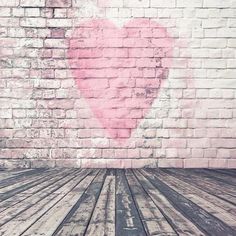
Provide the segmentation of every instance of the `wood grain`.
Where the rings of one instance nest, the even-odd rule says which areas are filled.
[[[235,184],[236,170],[223,170],[193,169],[189,170],[177,169],[140,169],[136,170],[106,169],[68,169],[56,168],[54,169],[30,169],[0,170],[0,236],[29,236],[33,235],[62,236],[101,236],[145,236],[149,235],[162,236],[212,236],[236,236],[236,195]]]

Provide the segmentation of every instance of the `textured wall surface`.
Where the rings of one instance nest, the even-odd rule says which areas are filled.
[[[69,0],[0,0],[0,167],[43,167],[47,166],[136,168],[145,166],[156,167],[185,167],[236,168],[236,51],[236,0]]]

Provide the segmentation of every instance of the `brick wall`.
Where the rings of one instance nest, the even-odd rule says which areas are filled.
[[[62,0],[0,0],[0,167],[51,167],[56,166],[79,167],[107,167],[134,168],[146,166],[155,167],[186,167],[235,168],[236,164],[236,90],[236,0]]]

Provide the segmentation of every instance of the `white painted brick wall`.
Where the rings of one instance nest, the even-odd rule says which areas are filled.
[[[108,167],[120,167],[124,168],[148,166],[173,167],[212,167],[231,168],[236,167],[236,55],[236,0],[93,0],[0,0],[0,166],[37,166],[35,159],[41,159],[45,166]],[[169,69],[168,77],[161,86],[159,93],[148,113],[133,131],[131,137],[121,144],[110,138],[94,115],[76,84],[67,58],[68,42],[77,26],[82,22],[90,19],[107,18],[120,28],[132,19],[150,19],[164,27],[174,40],[173,53],[173,60]],[[151,34],[147,30],[132,40],[124,38],[125,45],[138,44],[144,35]],[[149,63],[144,56],[138,53],[139,66],[145,63],[145,67],[149,68]],[[143,71],[147,77],[152,78],[152,72],[148,69]],[[94,38],[85,36],[88,47]],[[119,135],[127,135],[124,130]],[[134,116],[141,116],[137,111]],[[95,87],[103,84],[95,83]],[[107,69],[106,74],[111,73]]]

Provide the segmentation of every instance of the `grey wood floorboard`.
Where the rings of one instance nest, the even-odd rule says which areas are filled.
[[[150,235],[161,236],[236,236],[236,179],[236,170],[177,169],[80,169],[54,168],[56,169],[30,169],[0,170],[0,236],[32,236],[36,235],[53,236],[144,236]]]

